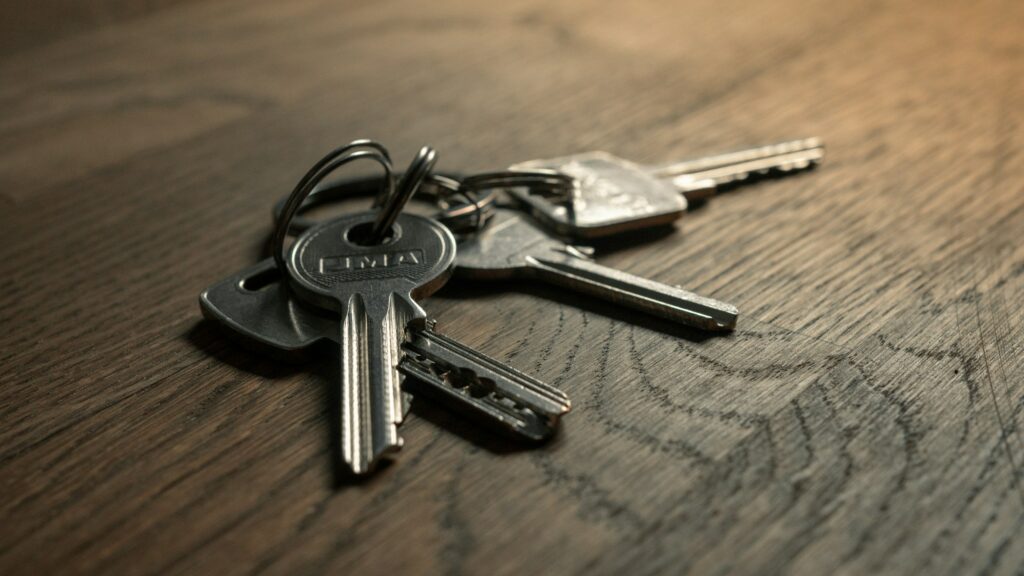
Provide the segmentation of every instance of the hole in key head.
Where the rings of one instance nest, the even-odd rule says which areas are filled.
[[[346,234],[346,239],[352,243],[361,246],[368,246],[386,244],[394,240],[396,236],[396,230],[394,225],[389,229],[380,242],[371,242],[371,235],[374,223],[375,222],[371,221],[358,224],[350,228]]]
[[[243,289],[251,292],[260,291],[276,283],[280,280],[280,275],[277,267],[271,267],[260,271],[253,275],[242,279],[240,284]]]

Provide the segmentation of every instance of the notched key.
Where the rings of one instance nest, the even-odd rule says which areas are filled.
[[[824,159],[824,146],[819,138],[807,138],[711,156],[650,168],[652,174],[660,178],[669,178],[674,186],[690,201],[706,199],[714,194],[716,190],[725,186],[738,184],[754,177],[780,175],[815,167]]]
[[[537,441],[546,439],[556,431],[559,418],[571,409],[571,403],[563,392],[483,354],[435,332],[429,328],[414,331],[403,347],[406,354],[399,369],[412,379],[406,379],[407,386],[414,394],[427,396],[456,408],[470,410],[478,419],[502,428],[514,435]]]
[[[723,186],[743,182],[754,176],[778,174],[782,175],[816,166],[824,158],[824,146],[818,138],[807,138],[669,164],[647,166],[634,163],[604,152],[591,152],[550,159],[534,160],[513,165],[512,170],[552,170],[576,177],[579,185],[570,199],[541,194],[526,186],[510,188],[508,193],[555,234],[568,238],[593,239],[638,229],[671,223],[687,210],[690,202],[707,199]]]

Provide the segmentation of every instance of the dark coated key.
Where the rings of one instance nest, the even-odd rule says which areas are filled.
[[[557,239],[528,216],[514,209],[498,208],[489,226],[479,233],[459,240],[455,274],[462,277],[485,279],[500,279],[514,277],[535,278],[575,291],[595,296],[619,305],[649,313],[687,325],[707,330],[724,331],[734,329],[738,313],[734,306],[684,290],[596,264],[572,247]]]

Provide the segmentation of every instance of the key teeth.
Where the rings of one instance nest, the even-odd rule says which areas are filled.
[[[516,435],[534,441],[541,441],[556,433],[559,417],[570,410],[571,404],[562,391],[543,383],[444,336],[426,330],[415,333],[405,347],[407,353],[399,369],[423,386],[422,391],[442,400],[456,403],[493,423],[498,423]]]

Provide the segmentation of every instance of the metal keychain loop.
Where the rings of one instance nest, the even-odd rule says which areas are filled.
[[[369,239],[371,243],[380,243],[391,229],[396,219],[414,193],[419,189],[423,181],[433,168],[436,162],[437,156],[436,152],[431,146],[423,146],[402,176],[392,198],[386,197],[381,202],[378,198],[380,212],[374,223]]]
[[[462,178],[433,173],[426,174],[417,195],[429,198],[441,209],[432,217],[448,227],[455,234],[472,233],[483,229],[492,213],[498,197],[498,190],[511,187],[526,187],[540,193],[569,201],[577,183],[576,178],[550,169],[532,169],[528,170],[509,170],[479,173]],[[330,203],[345,196],[361,196],[366,193],[365,182],[336,182],[314,190],[295,212],[290,228],[301,231],[314,226],[315,222],[300,215],[303,210]],[[286,203],[283,199],[272,208],[275,220],[279,219]],[[386,192],[382,190],[375,196],[374,207],[381,206]],[[455,204],[451,203],[451,198],[461,198],[462,202]]]
[[[437,193],[437,202],[441,207],[444,214],[450,222],[445,224],[456,234],[468,231],[476,232],[481,230],[486,224],[492,212],[496,197],[494,190],[482,197],[474,191],[463,187],[457,179],[439,175],[431,175],[433,184],[440,191],[446,191],[446,193]],[[460,229],[456,224],[468,216],[473,216],[473,225],[467,229]],[[447,199],[454,196],[464,199],[464,203],[452,206]]]
[[[474,174],[466,178],[461,182],[462,186],[476,190],[500,188],[525,187],[535,191],[557,196],[564,195],[568,199],[577,185],[577,180],[573,176],[557,171],[549,169],[531,169],[527,170],[507,170]]]
[[[440,210],[430,216],[440,222],[457,234],[477,231],[485,225],[497,198],[496,190],[491,190],[484,194],[461,187],[457,177],[433,173],[425,175],[416,196],[436,204]],[[326,205],[346,197],[374,196],[375,200],[373,205],[378,208],[383,201],[381,193],[376,192],[376,183],[368,180],[331,182],[315,189],[301,205],[294,216],[289,227],[290,231],[303,231],[316,225],[315,221],[302,215],[303,211],[319,206]],[[272,214],[275,222],[278,221],[284,209],[287,198],[281,198],[273,207]],[[459,198],[460,202],[453,202],[452,198]]]
[[[278,216],[272,244],[272,254],[279,269],[284,275],[288,274],[284,249],[284,245],[291,223],[305,200],[320,182],[333,171],[351,162],[364,158],[375,160],[385,170],[380,195],[386,198],[395,194],[395,185],[390,157],[386,149],[379,143],[369,140],[357,140],[332,151],[316,163],[300,180],[291,194],[285,202]]]

